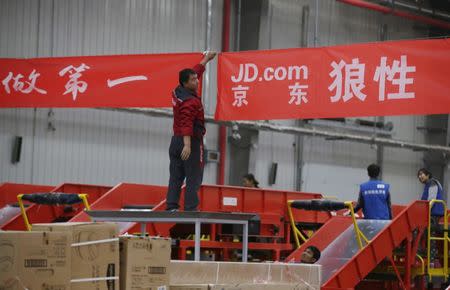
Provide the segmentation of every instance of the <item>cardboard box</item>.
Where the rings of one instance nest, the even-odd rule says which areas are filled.
[[[117,227],[115,223],[54,223],[52,224],[35,224],[31,227],[33,231],[67,232],[71,235],[71,290],[119,290],[119,245],[117,231]]]
[[[239,284],[233,285],[225,284],[191,285],[188,284],[184,285],[171,285],[170,288],[172,290],[307,290],[311,288],[304,284],[299,284],[277,283],[272,284]]]
[[[285,263],[252,263],[230,262],[211,262],[203,261],[199,262],[189,261],[171,261],[170,278],[171,285],[200,284],[205,284],[209,285],[214,284],[271,284],[288,283],[310,285],[310,289],[320,289],[321,281],[321,265]]]
[[[0,231],[0,289],[11,290],[21,290],[25,289],[34,290],[45,290],[49,289],[70,290],[70,269],[71,263],[70,246],[71,234],[63,232],[54,233],[42,232],[32,232]]]
[[[149,237],[127,236],[120,236],[120,286],[122,290],[138,290],[142,289],[149,290],[163,290],[168,289],[169,283],[169,274],[171,251],[171,240],[165,238]]]
[[[184,285],[170,285],[170,289],[173,290],[208,290],[210,289],[210,285],[206,284],[197,284],[199,285],[193,284],[186,284]]]

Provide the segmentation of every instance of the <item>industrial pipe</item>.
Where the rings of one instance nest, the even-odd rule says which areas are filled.
[[[303,135],[350,141],[369,144],[377,144],[391,147],[407,149],[419,151],[429,151],[440,152],[445,156],[450,156],[450,146],[418,143],[413,142],[380,137],[345,133],[335,132],[318,129],[314,127],[299,127],[287,126],[265,122],[257,121],[232,121],[234,122],[214,120],[214,116],[205,115],[205,122],[213,123],[230,127],[233,126],[238,126],[238,128],[247,128],[255,130],[276,132],[295,135]],[[150,116],[167,117],[173,118],[173,113],[171,110],[147,108],[143,109],[139,108],[102,108],[100,110],[117,111],[142,114]]]
[[[450,31],[450,23],[440,20],[429,17],[398,10],[392,9],[392,8],[369,2],[362,0],[336,0],[339,2],[362,8],[368,9],[379,12],[389,14],[400,17],[427,24],[433,26],[445,29]]]

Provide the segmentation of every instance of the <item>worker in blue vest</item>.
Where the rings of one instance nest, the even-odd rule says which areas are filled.
[[[367,170],[370,180],[360,185],[360,190],[359,194],[358,203],[355,208],[355,212],[362,208],[363,213],[365,219],[386,220],[392,219],[391,205],[390,192],[390,185],[378,179],[380,175],[381,170],[379,166],[375,164],[372,164],[368,166]]]
[[[443,200],[443,190],[442,186],[438,180],[433,177],[431,172],[424,168],[418,170],[417,176],[420,182],[424,185],[424,189],[420,200],[425,200],[429,201],[434,200]],[[441,217],[444,216],[444,206],[440,203],[435,203],[431,210],[431,218],[430,222],[432,226],[437,226]],[[436,244],[436,240],[430,240],[430,259],[437,269],[439,261],[437,261],[438,252]],[[431,234],[432,236],[436,236],[436,232],[432,229]]]
[[[424,189],[420,200],[426,200],[430,201],[434,199],[437,200],[442,200],[443,194],[443,190],[442,186],[438,180],[433,177],[431,172],[424,168],[421,168],[418,172],[418,178],[420,182],[424,184]],[[431,213],[432,217],[438,218],[438,219],[444,215],[444,208],[441,203],[437,203],[433,205]]]

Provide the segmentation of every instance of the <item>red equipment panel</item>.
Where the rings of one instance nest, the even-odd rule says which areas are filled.
[[[91,209],[100,210],[116,210],[121,209],[126,205],[154,205],[153,210],[165,210],[165,198],[167,190],[167,187],[163,186],[158,186],[138,184],[120,183],[106,193],[100,198],[91,204]],[[147,229],[151,235],[161,235],[168,236],[169,232],[170,226],[162,224],[156,225],[151,225],[147,225]],[[121,227],[121,233],[128,232],[132,233],[140,231],[140,228],[135,223],[131,223],[125,227]],[[90,221],[89,216],[83,212],[81,212],[69,221],[74,222]]]
[[[70,217],[84,209],[82,204],[72,206],[73,211],[69,212],[64,212],[64,206],[51,206],[45,205],[33,204],[26,209],[26,210],[30,223],[48,223],[53,221],[58,218]],[[92,203],[109,190],[112,187],[104,186],[66,183],[52,189],[48,192],[58,192],[78,194],[82,193],[89,194],[88,199],[90,203]],[[27,230],[21,215],[18,215],[5,224],[0,228],[3,230]]]

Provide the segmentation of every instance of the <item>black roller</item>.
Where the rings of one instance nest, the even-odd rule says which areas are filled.
[[[328,200],[296,200],[291,203],[292,208],[301,209],[315,211],[334,211],[344,209],[348,208],[347,207],[344,202],[339,202]]]
[[[24,200],[39,204],[53,205],[64,204],[74,204],[81,203],[82,201],[78,194],[56,193],[42,193],[38,194],[24,194],[22,198]]]

